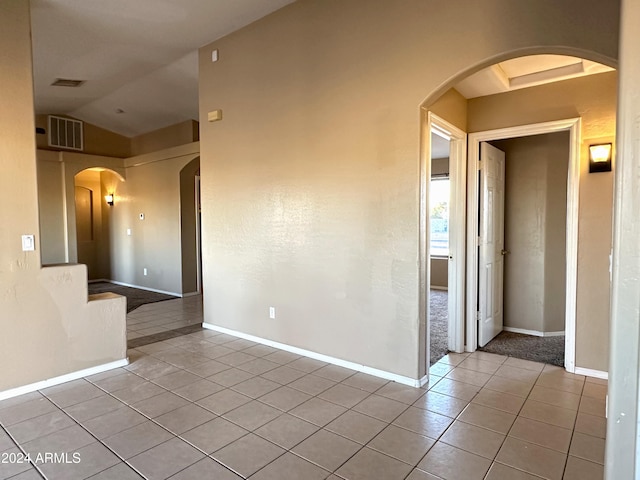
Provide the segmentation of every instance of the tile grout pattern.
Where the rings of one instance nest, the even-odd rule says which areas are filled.
[[[77,464],[34,462],[46,479],[92,478],[96,480],[140,478],[181,480],[201,478],[232,479],[408,479],[577,479],[602,478],[605,428],[604,409],[605,381],[569,374],[557,367],[479,352],[471,354],[449,354],[431,368],[431,383],[420,390],[213,331],[203,331],[130,350],[131,365],[0,402],[0,452],[19,453],[78,452],[83,460]],[[33,464],[0,464],[0,478],[23,480],[41,477]]]

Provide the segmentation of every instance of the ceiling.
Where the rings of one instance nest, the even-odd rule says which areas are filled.
[[[226,35],[292,2],[287,0],[31,0],[35,103],[36,113],[65,114],[130,137],[190,119],[198,120],[198,48]],[[577,58],[551,55],[539,55],[514,59],[491,66],[465,79],[455,87],[467,99],[608,70],[605,66]],[[58,78],[84,80],[83,84],[76,88],[50,85]]]
[[[512,59],[492,65],[464,79],[456,85],[455,89],[467,99],[496,94],[510,91],[598,73],[610,71],[614,69],[598,63],[576,57],[556,55],[532,55]]]
[[[36,113],[65,114],[130,137],[190,119],[198,120],[198,48],[226,35],[292,2],[291,0],[31,0],[35,101]],[[77,88],[50,86],[58,78],[85,80],[84,84]]]

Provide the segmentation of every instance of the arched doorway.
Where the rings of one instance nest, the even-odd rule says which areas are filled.
[[[436,93],[428,98],[423,105],[423,149],[421,187],[423,192],[429,191],[428,184],[431,178],[431,159],[429,155],[430,149],[430,129],[428,121],[428,112],[433,112],[451,121],[465,124],[465,132],[474,133],[513,126],[569,119],[581,116],[587,119],[578,135],[582,137],[582,142],[577,145],[579,161],[579,179],[585,183],[587,189],[591,189],[595,179],[599,185],[605,177],[585,176],[585,169],[588,145],[602,139],[612,141],[615,129],[615,79],[608,84],[608,92],[612,90],[611,85],[613,85],[613,107],[607,104],[605,118],[596,118],[588,103],[599,96],[594,89],[589,90],[587,79],[563,80],[567,85],[574,81],[574,90],[583,90],[582,95],[575,92],[564,93],[568,97],[575,96],[573,105],[568,98],[555,97],[556,105],[555,111],[548,106],[551,99],[540,96],[536,104],[517,103],[526,97],[525,90],[532,92],[537,90],[548,96],[557,94],[552,86],[533,83],[517,93],[510,89],[503,93],[495,92],[489,96],[476,96],[468,99],[456,92],[465,102],[474,107],[464,111],[464,120],[460,121],[460,116],[456,109],[451,107],[452,91],[460,82],[484,66],[491,67],[485,64],[455,77]],[[428,251],[428,240],[431,227],[427,213],[427,203],[425,200],[421,217],[425,227],[420,229],[424,234],[419,246],[422,258],[420,275],[424,276],[425,296],[428,297],[428,287],[431,283],[430,258]],[[479,176],[475,174],[474,168],[470,160],[469,177],[457,179],[457,183],[467,196],[462,195],[467,219],[477,219],[478,212],[472,212],[466,208],[466,203],[475,199],[470,197],[477,194],[478,189],[476,184],[479,180]],[[583,232],[589,222],[589,215],[587,211],[591,208],[600,208],[589,201],[589,195],[581,194],[579,198],[581,221],[584,225],[575,234],[586,248],[582,251],[594,251],[594,242],[590,242]],[[467,326],[476,321],[475,317],[477,297],[466,296],[466,306],[458,305],[466,312],[456,319],[462,325],[466,321]],[[477,227],[478,222],[467,224],[465,220],[459,220],[462,231],[467,231],[467,237],[465,241],[465,249],[467,253],[474,251],[470,245],[481,235],[472,230]],[[469,280],[477,275],[478,264],[468,263],[465,258],[464,274],[460,288],[473,289],[478,287]],[[464,328],[459,331],[467,351],[475,351],[468,327],[465,335]],[[595,276],[591,273],[576,279],[582,286],[583,292]],[[576,304],[584,311],[589,300],[584,298],[584,294],[576,300],[574,292],[574,309]],[[590,272],[589,261],[582,258],[582,271]],[[606,246],[597,253],[598,258],[608,255],[609,250]],[[582,346],[582,359],[583,363],[589,363],[590,359]],[[598,271],[596,277],[603,281],[604,272]],[[608,178],[609,192],[612,187],[612,175]],[[610,211],[610,197],[608,206],[603,204],[602,209]],[[497,100],[502,94],[504,100],[501,106]],[[427,305],[429,300],[425,297],[423,306]],[[467,187],[473,184],[474,188],[468,191]],[[605,61],[610,65],[616,65],[611,61]],[[566,67],[577,68],[570,63]],[[428,198],[425,192],[420,198]],[[481,109],[485,111],[481,114],[477,114]],[[579,345],[577,356],[581,354]],[[605,302],[608,306],[608,294]],[[591,328],[583,324],[582,328]],[[516,57],[506,56],[503,59]],[[616,76],[615,73],[605,75]],[[601,328],[608,329],[605,324]],[[536,98],[532,94],[529,98]],[[606,337],[602,341],[606,344]],[[606,358],[606,354],[599,357]],[[598,122],[600,127],[595,127]],[[571,254],[576,255],[575,251]]]
[[[182,293],[187,294],[202,293],[202,283],[201,278],[202,266],[200,250],[200,158],[198,155],[180,170],[180,216],[181,238],[182,284]]]

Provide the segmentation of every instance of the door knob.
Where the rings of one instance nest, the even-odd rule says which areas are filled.
[[[503,256],[511,253],[509,250],[503,250],[505,249],[501,250],[501,253]]]

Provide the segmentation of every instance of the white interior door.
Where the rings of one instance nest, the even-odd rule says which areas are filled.
[[[504,251],[504,191],[505,153],[485,142],[480,145],[481,162],[480,229],[479,251],[480,255],[479,270],[479,311],[478,344],[482,347],[503,330],[503,281],[504,263],[503,259]]]

